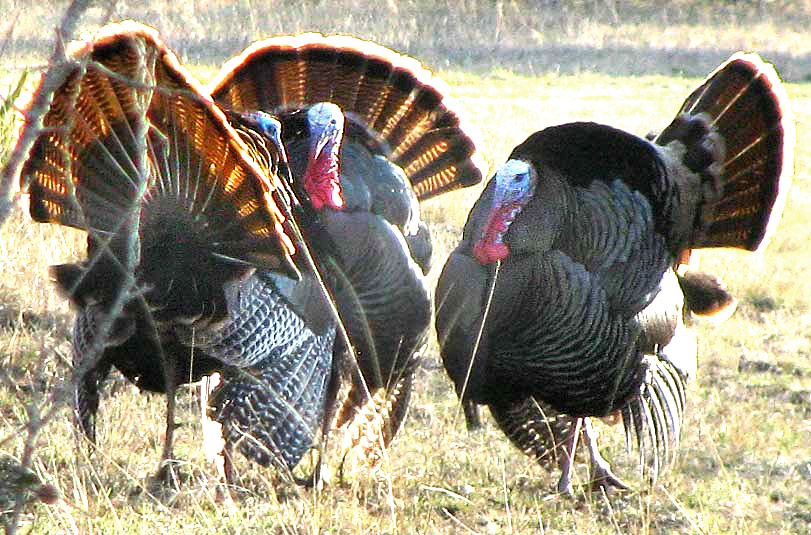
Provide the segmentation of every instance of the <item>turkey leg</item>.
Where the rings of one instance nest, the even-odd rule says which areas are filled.
[[[585,418],[583,422],[583,427],[582,431],[584,439],[589,451],[591,466],[591,484],[593,490],[602,489],[607,490],[612,487],[624,490],[630,489],[630,486],[613,474],[610,465],[601,455],[598,447],[596,434],[589,418]]]

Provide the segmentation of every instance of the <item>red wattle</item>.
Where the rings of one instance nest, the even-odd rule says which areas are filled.
[[[482,237],[474,246],[473,253],[477,260],[484,265],[490,264],[506,258],[510,256],[510,249],[502,240],[511,222],[512,207],[508,205],[497,207],[493,212],[483,233]]]
[[[509,248],[506,244],[489,242],[482,240],[475,245],[473,251],[476,258],[481,264],[486,265],[491,264],[504,259],[510,256],[510,252]]]
[[[324,200],[321,197],[320,192],[310,192],[310,203],[315,211],[321,211],[325,204]]]
[[[304,190],[308,193],[312,207],[317,211],[322,210],[325,206],[334,210],[339,211],[343,209],[344,202],[340,185],[340,179],[335,170],[335,166],[325,165],[317,160],[310,165],[305,174],[303,181]],[[323,166],[327,168],[327,172],[322,170]]]

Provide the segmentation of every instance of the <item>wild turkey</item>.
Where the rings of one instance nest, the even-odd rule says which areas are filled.
[[[649,382],[635,398],[620,412],[609,416],[606,421],[613,425],[622,418],[629,452],[635,439],[639,446],[641,474],[654,483],[658,476],[673,460],[679,446],[681,423],[685,407],[687,382],[694,377],[697,365],[697,340],[690,326],[694,317],[706,317],[716,324],[733,313],[737,302],[713,276],[693,271],[677,276],[685,296],[684,323],[678,326],[670,342],[658,351],[656,366],[650,373]],[[590,461],[590,478],[593,487],[629,489],[629,485],[613,473],[609,464],[599,452],[596,435],[590,418],[575,418],[559,412],[549,404],[535,397],[505,407],[491,404],[490,410],[500,428],[519,449],[548,469],[558,465],[561,471],[557,491],[567,495],[573,495],[571,475],[579,442],[587,448]],[[468,401],[466,415],[470,429],[479,427],[478,405]]]
[[[43,127],[22,170],[22,190],[30,192],[30,212],[33,220],[71,226],[88,231],[87,260],[53,267],[55,281],[77,310],[73,344],[78,422],[83,432],[94,441],[99,386],[114,365],[140,389],[167,393],[167,424],[163,460],[172,459],[175,387],[220,369],[228,380],[218,401],[225,424],[250,431],[266,442],[244,448],[256,456],[273,454],[289,464],[310,445],[309,430],[321,420],[324,409],[307,398],[321,399],[327,382],[320,377],[330,368],[334,323],[320,315],[326,308],[326,296],[315,289],[305,263],[300,271],[290,258],[295,249],[289,236],[301,235],[288,216],[296,203],[288,184],[277,172],[284,158],[279,141],[270,137],[250,149],[210,98],[149,27],[130,21],[104,27],[88,41],[71,45],[69,52],[76,64],[67,73],[44,117],[28,117],[26,128]],[[291,418],[261,429],[246,407],[271,412],[299,404],[307,408]],[[279,340],[279,324],[300,343],[293,357]],[[294,393],[271,381],[279,374],[299,379]],[[287,295],[281,287],[300,278],[296,291]],[[297,294],[308,304],[298,308]]]
[[[675,268],[694,249],[716,247],[761,250],[776,229],[790,185],[795,132],[787,97],[775,70],[755,55],[738,53],[723,64],[687,98],[675,120],[651,141],[595,123],[571,123],[536,132],[515,148],[471,210],[460,242],[443,268],[436,291],[436,325],[444,364],[469,415],[475,419],[473,404],[487,404],[498,424],[518,448],[542,460],[563,441],[561,491],[572,492],[568,475],[581,426],[587,437],[598,483],[624,486],[598,454],[588,417],[619,415],[647,458],[640,461],[653,477],[669,462],[680,435],[686,380],[696,372],[696,339],[684,320],[689,311],[711,310],[714,297],[722,308],[726,294],[710,277],[676,275]]]
[[[417,363],[416,353],[425,340],[433,310],[423,274],[429,269],[431,253],[430,233],[419,217],[419,202],[449,190],[478,183],[482,176],[471,137],[466,134],[441,82],[415,61],[378,45],[350,37],[308,34],[267,39],[253,44],[240,55],[228,61],[208,87],[214,100],[224,109],[245,115],[257,111],[272,113],[282,122],[282,139],[289,154],[295,188],[309,219],[328,237],[328,246],[312,248],[318,262],[338,275],[328,282],[358,361],[347,356],[342,338],[336,344],[334,381],[330,396],[344,392],[339,408],[329,399],[327,405],[336,409],[335,425],[343,433],[338,455],[343,460],[350,450],[364,458],[382,440],[384,447],[393,438],[405,416]],[[328,427],[333,417],[329,413],[323,423]]]

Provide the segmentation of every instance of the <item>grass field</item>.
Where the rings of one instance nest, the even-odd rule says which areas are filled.
[[[805,142],[811,128],[811,41],[806,34],[811,15],[809,2],[730,2],[711,9],[706,3],[675,1],[662,8],[657,2],[579,2],[567,10],[562,2],[420,1],[270,2],[199,0],[181,8],[170,2],[91,7],[81,25],[85,29],[111,18],[132,17],[156,25],[190,68],[204,81],[251,40],[266,35],[312,30],[357,34],[418,57],[445,77],[480,135],[483,157],[493,170],[526,135],[547,125],[576,120],[595,120],[641,134],[664,127],[699,79],[738,48],[758,51],[784,75],[796,117],[798,143],[794,184],[779,232],[763,255],[711,250],[702,256],[702,269],[720,276],[740,301],[736,315],[720,326],[699,323],[699,377],[691,387],[681,451],[673,469],[648,491],[634,475],[634,458],[626,456],[620,430],[601,425],[603,454],[641,490],[605,496],[578,490],[573,500],[554,495],[556,479],[514,449],[488,419],[482,432],[467,433],[451,386],[442,369],[434,341],[427,351],[408,419],[379,472],[354,472],[347,482],[308,492],[276,481],[273,472],[238,460],[247,491],[237,510],[222,509],[213,500],[215,469],[203,459],[196,394],[189,388],[182,392],[176,452],[188,477],[178,495],[157,499],[140,488],[157,464],[162,444],[164,397],[143,395],[123,380],[114,381],[102,402],[99,451],[91,461],[75,442],[63,390],[70,375],[70,311],[48,280],[46,266],[73,258],[83,249],[83,236],[75,232],[33,224],[18,210],[0,230],[0,451],[21,457],[32,418],[47,417],[34,443],[33,467],[43,480],[56,486],[62,498],[56,505],[30,504],[20,532],[43,533],[272,533],[277,534],[424,533],[657,533],[736,534],[811,533],[811,278],[804,272],[811,253],[811,152]],[[41,68],[49,54],[63,5],[0,1],[0,11],[20,16],[0,59],[0,81],[13,80],[23,68]],[[432,285],[480,188],[426,202],[423,213],[435,236],[436,262],[430,278]],[[585,482],[586,466],[580,465],[577,482]],[[8,132],[2,141],[5,148],[15,141]]]

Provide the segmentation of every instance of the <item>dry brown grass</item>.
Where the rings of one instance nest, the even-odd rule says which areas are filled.
[[[162,437],[163,397],[141,395],[123,380],[114,381],[102,403],[99,451],[91,462],[74,442],[68,409],[62,404],[37,441],[33,467],[64,496],[56,506],[32,505],[33,533],[654,533],[811,533],[811,345],[810,282],[805,272],[811,246],[807,214],[811,211],[811,153],[804,142],[810,129],[811,90],[805,82],[811,41],[804,35],[810,12],[807,3],[755,2],[713,10],[704,4],[639,2],[630,7],[614,2],[582,2],[566,12],[553,2],[541,2],[542,9],[530,10],[522,2],[439,2],[430,10],[425,1],[260,3],[202,0],[179,8],[175,2],[150,2],[144,8],[117,4],[115,16],[130,16],[156,24],[203,80],[254,37],[303,30],[355,33],[415,55],[443,72],[481,135],[484,157],[492,167],[503,161],[512,146],[540,127],[572,120],[596,120],[642,134],[665,125],[696,81],[736,48],[758,49],[793,82],[788,88],[796,112],[799,142],[795,183],[778,236],[763,256],[718,251],[703,256],[703,268],[720,276],[741,301],[736,315],[722,326],[699,325],[701,368],[692,388],[682,449],[674,469],[654,489],[605,497],[581,493],[571,500],[552,495],[555,479],[520,455],[489,422],[481,433],[466,433],[453,392],[438,362],[435,342],[428,350],[408,420],[379,473],[354,473],[348,483],[310,492],[277,484],[272,473],[239,460],[247,492],[238,511],[226,511],[212,501],[214,470],[202,457],[195,395],[182,394],[177,451],[188,477],[177,497],[157,500],[139,487],[157,463]],[[0,445],[0,450],[20,456],[32,406],[44,412],[55,408],[49,398],[69,376],[70,312],[47,279],[46,266],[77,256],[83,245],[78,233],[31,223],[19,212],[0,229]],[[43,62],[49,53],[59,9],[40,2],[0,2],[2,13],[22,13],[0,70],[7,75]],[[431,281],[457,238],[466,213],[479,191],[475,188],[426,203],[423,211],[435,234],[437,258]],[[618,430],[604,428],[603,451],[631,480],[634,463],[624,454]],[[106,10],[95,7],[85,20],[86,28],[100,22]],[[579,482],[585,477],[585,466],[578,466]]]

